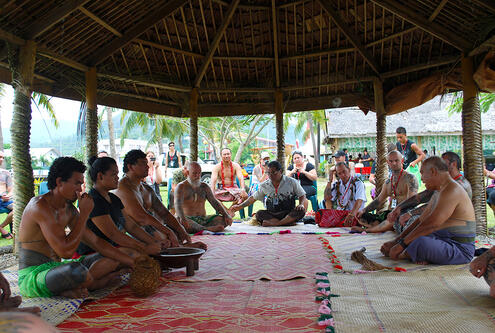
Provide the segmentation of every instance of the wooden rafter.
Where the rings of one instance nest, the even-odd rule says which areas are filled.
[[[428,19],[429,22],[432,22],[440,12],[449,0],[442,0],[439,5],[435,8],[434,12],[432,13]]]
[[[473,0],[471,1],[479,4],[487,8],[493,12],[491,13],[495,13],[495,2],[492,0]]]
[[[83,7],[79,8],[79,10],[84,14],[111,32],[118,37],[122,37],[124,35],[118,31],[103,20],[93,13]]]
[[[156,8],[150,8],[150,14],[142,19],[121,37],[117,39],[105,46],[94,52],[92,58],[91,56],[87,64],[94,66],[99,64],[113,53],[125,46],[133,40],[165,17],[172,13],[181,6],[187,2],[183,0],[170,0],[165,5],[161,4]]]
[[[234,13],[238,6],[240,0],[233,0],[229,7],[223,20],[211,44],[210,44],[208,52],[202,64],[194,81],[194,87],[199,87],[199,86],[210,63],[212,59],[213,55],[216,50],[225,31],[232,18]]]
[[[329,0],[318,0],[322,6],[333,20],[342,33],[346,36],[350,43],[354,46],[369,65],[375,73],[380,74],[380,67],[372,56],[365,48],[363,44],[359,39],[352,31],[333,7]]]
[[[474,56],[484,52],[486,52],[492,49],[495,49],[495,35],[493,35],[483,42],[469,53],[469,56]]]
[[[101,77],[116,80],[118,81],[132,83],[149,87],[181,92],[190,92],[192,88],[180,85],[178,85],[162,82],[155,80],[143,80],[133,76],[127,76],[118,74],[108,73],[97,73],[97,77]]]
[[[371,0],[372,2],[412,23],[443,41],[457,48],[462,51],[470,50],[472,46],[471,42],[465,39],[454,32],[450,31],[442,26],[433,22],[429,21],[408,7],[401,4],[395,1],[387,0]]]
[[[37,20],[31,23],[26,29],[23,35],[27,41],[37,37],[49,29],[54,25],[88,2],[90,0],[65,0],[61,6],[56,9],[50,11],[45,15],[41,17]]]
[[[275,78],[276,88],[280,88],[280,70],[278,50],[278,33],[277,14],[277,10],[275,4],[275,0],[271,0],[271,15],[272,23],[273,45],[273,52],[275,71]]]

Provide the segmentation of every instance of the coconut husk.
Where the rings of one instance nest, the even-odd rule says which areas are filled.
[[[390,267],[388,267],[375,262],[372,260],[368,259],[365,255],[363,250],[357,250],[359,251],[354,251],[351,256],[351,259],[361,264],[362,265],[362,269],[368,271],[375,271],[389,269],[393,269]]]
[[[159,263],[150,257],[145,255],[139,257],[136,261],[135,267],[130,276],[129,286],[134,293],[139,297],[146,297],[151,295],[156,292],[159,287],[161,283],[160,279],[161,273],[161,269]]]

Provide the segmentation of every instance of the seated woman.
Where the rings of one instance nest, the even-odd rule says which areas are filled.
[[[301,151],[294,151],[292,155],[292,160],[293,164],[289,165],[287,169],[286,176],[294,178],[300,182],[300,184],[306,193],[306,199],[316,194],[316,189],[312,183],[317,180],[317,173],[314,165],[306,161],[304,161],[303,156]]]
[[[94,186],[89,192],[94,202],[94,207],[89,216],[87,227],[99,237],[105,240],[114,246],[118,246],[136,251],[140,253],[152,254],[156,254],[160,252],[163,245],[167,246],[169,244],[161,244],[157,242],[146,232],[129,217],[124,217],[122,210],[124,206],[118,197],[109,191],[117,188],[118,184],[118,168],[114,159],[109,157],[98,158],[94,157],[89,160],[89,174],[93,182]],[[81,242],[77,250],[77,255],[84,255],[95,252],[91,247]],[[126,232],[133,236],[128,236]]]

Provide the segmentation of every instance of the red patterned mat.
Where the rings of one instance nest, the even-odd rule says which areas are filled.
[[[195,237],[194,241],[199,240],[208,244],[208,251],[200,258],[199,269],[194,276],[188,278],[185,274],[185,269],[174,271],[165,275],[166,279],[186,281],[202,281],[226,279],[237,280],[257,280],[262,278],[272,280],[287,280],[299,277],[306,277],[313,278],[315,273],[319,271],[331,271],[332,267],[327,255],[319,240],[317,235],[291,234],[256,235],[244,234],[246,235],[216,236],[212,235]]]
[[[145,299],[134,298],[127,286],[104,299],[84,304],[78,312],[56,328],[64,332],[120,332],[124,330],[150,332],[281,332],[322,332],[315,321],[318,305],[314,300],[314,279],[298,279],[289,281],[234,281],[230,280],[197,282],[199,283],[165,282],[157,294]]]

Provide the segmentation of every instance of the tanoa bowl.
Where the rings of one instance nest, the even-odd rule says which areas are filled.
[[[194,271],[199,269],[199,259],[205,252],[205,250],[197,248],[183,247],[171,247],[173,248],[168,248],[163,251],[158,255],[153,257],[159,262],[162,269],[169,268],[179,268],[186,267],[186,276],[194,276]]]

